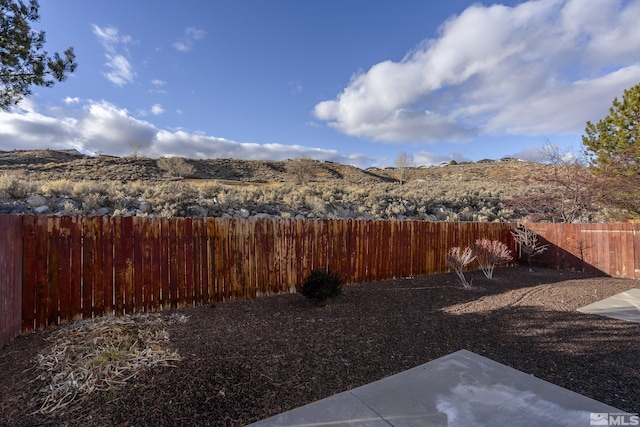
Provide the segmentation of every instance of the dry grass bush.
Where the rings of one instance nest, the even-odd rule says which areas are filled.
[[[38,381],[42,384],[41,392],[36,401],[29,403],[38,409],[34,412],[51,413],[77,406],[90,394],[96,392],[112,392],[125,384],[143,369],[154,366],[171,366],[171,362],[180,361],[180,354],[168,349],[169,336],[164,327],[168,323],[187,322],[187,317],[183,315],[174,315],[166,319],[157,314],[142,314],[132,316],[114,317],[110,316],[76,322],[61,327],[47,339],[51,343],[37,355],[33,362]]]
[[[72,188],[71,195],[74,197],[82,197],[86,195],[91,194],[105,195],[109,193],[108,184],[102,181],[98,182],[98,181],[83,180],[78,182],[72,183]]]
[[[50,197],[68,197],[73,195],[73,190],[74,184],[72,181],[64,179],[60,179],[52,181],[46,181],[40,184],[41,191],[43,196]]]
[[[19,172],[6,172],[1,174],[0,175],[0,200],[9,201],[19,199],[25,199],[35,192],[36,188],[34,184],[29,180],[25,178],[23,173]]]
[[[171,176],[180,177],[190,177],[194,175],[196,171],[195,167],[187,162],[187,160],[181,157],[162,157],[157,160],[157,167],[166,172]]]

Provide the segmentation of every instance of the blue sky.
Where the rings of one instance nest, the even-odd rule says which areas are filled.
[[[113,0],[100,2],[81,0],[41,0],[39,29],[46,31],[49,53],[74,46],[79,66],[70,79],[51,88],[39,88],[15,109],[0,114],[0,149],[74,148],[89,154],[128,155],[135,151],[150,157],[174,155],[196,158],[286,159],[302,156],[353,164],[360,167],[392,165],[400,152],[413,154],[417,165],[510,156],[531,159],[547,142],[579,151],[586,120],[596,121],[607,115],[612,99],[640,81],[640,0],[574,0],[506,1],[498,3],[463,1],[431,2],[420,0],[289,0],[171,1]]]

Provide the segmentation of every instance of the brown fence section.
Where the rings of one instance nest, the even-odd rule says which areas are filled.
[[[22,219],[17,216],[0,216],[0,347],[21,333],[22,298]]]
[[[209,303],[223,300],[251,298],[259,295],[296,291],[312,270],[329,268],[347,284],[448,271],[445,256],[448,247],[471,244],[478,237],[503,240],[513,246],[508,224],[482,223],[448,223],[392,221],[237,219],[203,218],[62,217],[24,216],[24,236],[22,326],[26,331],[71,319],[88,318],[105,314],[119,314]]]
[[[0,216],[0,346],[23,330],[27,331],[70,320],[110,314],[121,314],[203,304],[232,299],[243,299],[268,294],[296,291],[313,269],[328,269],[337,274],[345,284],[423,275],[448,271],[445,256],[450,247],[471,245],[478,237],[499,240],[515,250],[510,223],[454,223],[407,221],[324,220],[188,218]],[[615,276],[640,278],[640,224],[524,224],[550,244],[549,250],[534,258],[536,265],[560,269],[596,270]]]
[[[581,271],[598,271],[617,277],[640,278],[640,223],[584,224],[547,224],[533,223],[524,225],[538,234],[542,242],[549,244],[549,249],[534,258],[535,263],[545,267],[559,269],[569,269]]]

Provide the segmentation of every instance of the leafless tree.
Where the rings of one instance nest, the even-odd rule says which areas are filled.
[[[297,184],[305,184],[316,176],[316,165],[315,161],[309,158],[305,157],[299,157],[289,161],[287,165],[287,170],[294,178]]]
[[[521,253],[526,254],[529,271],[532,272],[532,265],[531,258],[536,255],[540,254],[548,249],[548,244],[543,245],[539,243],[537,234],[533,231],[522,226],[510,231],[519,247]]]
[[[405,182],[406,169],[414,166],[414,157],[409,155],[405,152],[401,152],[395,160],[395,164],[397,169],[398,179],[401,185]]]
[[[130,148],[130,150],[129,157],[136,158],[145,156],[145,148],[143,144],[139,142],[134,141],[129,144]]]
[[[541,222],[543,221],[571,223],[583,219],[596,212],[595,202],[598,189],[598,182],[589,170],[584,154],[571,150],[564,150],[555,145],[549,143],[541,150],[545,163],[550,165],[550,173],[536,177],[542,186],[539,191],[512,198],[509,203],[509,207],[525,212],[531,221]]]

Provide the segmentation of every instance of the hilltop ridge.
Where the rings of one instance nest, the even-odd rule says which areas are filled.
[[[0,151],[0,173],[19,171],[33,179],[108,180],[125,182],[138,180],[153,181],[174,180],[175,178],[159,167],[156,159],[144,157],[120,157],[104,155],[92,156],[84,155],[75,150],[14,150],[12,151]],[[193,167],[193,173],[183,178],[227,180],[249,182],[287,182],[292,180],[291,165],[296,159],[282,161],[268,160],[249,160],[225,158],[205,159],[184,158],[184,161]],[[435,179],[443,175],[450,175],[456,177],[462,173],[470,179],[491,179],[501,180],[505,175],[516,174],[526,175],[526,170],[535,173],[545,169],[545,165],[530,162],[516,161],[488,161],[483,162],[433,166],[408,167],[403,171],[405,180],[426,179]],[[313,175],[309,180],[316,182],[343,181],[350,183],[388,183],[397,181],[399,172],[395,167],[361,169],[354,166],[331,162],[306,160],[313,169]]]

